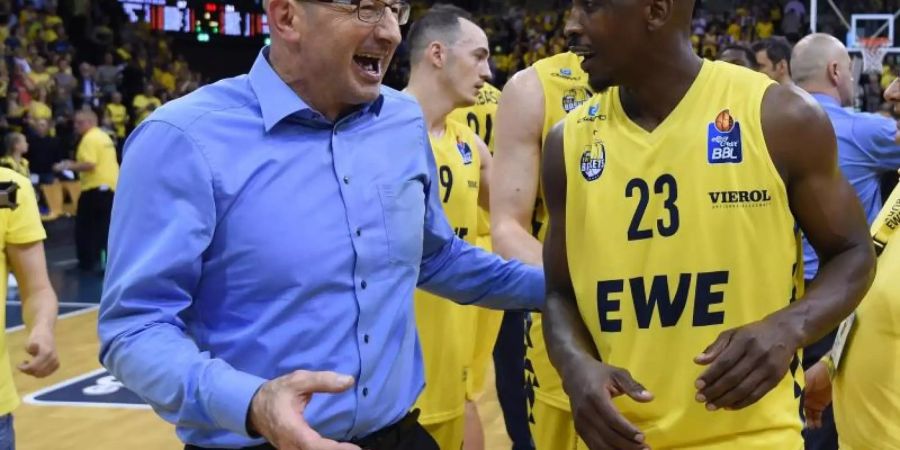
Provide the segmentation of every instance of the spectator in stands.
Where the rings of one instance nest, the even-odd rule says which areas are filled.
[[[57,89],[57,96],[61,95],[69,98],[78,86],[78,81],[72,73],[69,58],[66,56],[62,56],[59,60],[57,64],[58,69],[54,75],[54,82]]]
[[[79,110],[75,116],[75,130],[82,137],[76,152],[76,161],[64,160],[56,164],[55,171],[69,170],[80,173],[81,191],[76,218],[76,249],[80,269],[88,271],[103,271],[102,260],[105,256],[114,193],[118,181],[119,167],[115,147],[111,138],[98,127],[98,118],[92,110]]]
[[[38,119],[44,119],[49,120],[53,118],[53,111],[47,98],[47,87],[42,85],[42,86],[36,89],[28,106],[27,121],[32,122]]]
[[[27,75],[35,89],[43,88],[47,89],[51,87],[53,79],[50,73],[47,72],[46,65],[46,61],[43,57],[37,56],[31,60],[31,72]]]
[[[104,63],[97,68],[96,82],[100,90],[103,95],[109,95],[117,90],[120,74],[120,70],[114,63],[114,57],[112,53],[106,53],[104,57]]]
[[[88,63],[84,62],[79,67],[79,73],[78,88],[75,93],[76,100],[76,107],[80,109],[87,105],[92,108],[97,108],[99,105],[100,91],[95,79],[96,71],[94,67]]]
[[[757,62],[754,54],[748,47],[741,45],[731,45],[724,48],[719,56],[719,60],[756,70],[757,68]]]
[[[758,20],[755,26],[755,33],[757,39],[767,39],[771,37],[774,33],[774,24],[770,14],[767,13],[763,19]]]
[[[779,36],[775,36],[755,43],[752,48],[760,71],[781,84],[787,84],[792,83],[790,71],[790,58],[792,50],[791,44],[784,38]]]
[[[872,114],[851,112],[844,108],[853,105],[855,85],[851,69],[851,59],[842,42],[830,35],[814,34],[803,38],[794,49],[791,65],[794,80],[798,86],[809,92],[821,105],[830,118],[838,140],[838,158],[841,169],[856,191],[865,211],[868,222],[872,223],[882,206],[881,181],[883,175],[900,167],[900,137],[895,121]],[[837,448],[837,437],[830,408],[822,418],[823,426],[820,430],[804,432],[808,450]],[[820,360],[831,347],[834,337],[833,332],[819,342],[805,349],[803,353],[803,367],[807,369]],[[812,283],[817,275],[819,263],[817,254],[804,237],[804,270],[807,283]]]
[[[114,131],[116,137],[119,143],[118,148],[125,139],[129,117],[127,109],[122,102],[122,95],[118,92],[113,92],[110,97],[110,101],[105,105],[103,122]]]
[[[50,122],[46,120],[36,120],[33,125],[32,130],[28,138],[30,143],[28,158],[32,172],[38,179],[38,183],[45,202],[48,208],[48,213],[42,218],[47,221],[54,220],[63,215],[63,188],[58,175],[53,169],[54,165],[63,159],[63,152],[61,143],[58,138],[50,135]]]
[[[0,160],[0,167],[11,169],[25,178],[30,180],[31,176],[29,168],[29,161],[23,157],[29,151],[29,144],[25,135],[19,132],[11,132],[6,135],[4,139],[4,153]]]
[[[132,102],[134,122],[134,127],[136,127],[157,108],[162,105],[160,99],[156,96],[154,86],[151,82],[145,84],[143,93],[135,96]]]

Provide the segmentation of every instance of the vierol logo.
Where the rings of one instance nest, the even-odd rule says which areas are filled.
[[[763,207],[767,206],[771,203],[772,199],[771,195],[768,190],[736,190],[732,191],[716,191],[707,193],[714,208],[734,208],[757,207]]]

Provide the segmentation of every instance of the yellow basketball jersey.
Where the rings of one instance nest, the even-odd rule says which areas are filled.
[[[592,95],[588,83],[588,77],[581,67],[580,58],[573,53],[567,52],[537,61],[533,66],[541,83],[545,102],[542,144],[553,126],[560,121],[570,112],[588,100]],[[531,314],[527,327],[527,339],[526,381],[529,390],[533,390],[534,395],[528,395],[530,401],[536,398],[566,411],[570,409],[569,402],[563,390],[559,376],[551,364],[547,354],[542,332],[540,314]],[[547,228],[548,214],[544,204],[542,187],[539,187],[532,223],[532,234],[543,242]]]
[[[471,362],[474,334],[465,331],[474,328],[477,320],[477,307],[458,305],[451,300],[442,298],[418,289],[415,295],[416,320],[424,359],[426,386],[415,406],[423,411],[420,419],[423,424],[431,424],[450,420],[464,413],[467,369]],[[473,245],[477,239],[478,200],[481,161],[473,132],[464,125],[448,119],[444,135],[437,137],[429,137],[438,170],[439,194],[448,220],[458,236]]]
[[[477,397],[483,389],[487,367],[492,358],[492,352],[502,320],[503,312],[481,308],[477,308],[477,324],[475,328],[471,361],[468,376],[468,395],[470,399]],[[494,125],[500,94],[500,90],[487,82],[479,93],[477,103],[470,107],[457,109],[449,115],[449,119],[460,123],[464,123],[486,143],[492,155],[494,148],[494,141],[493,137]],[[490,232],[490,217],[488,212],[479,207],[476,245],[488,251],[492,251]]]
[[[897,282],[897,275],[900,271],[900,213],[900,186],[897,186],[872,226],[872,232],[878,247],[883,248],[878,260],[878,271],[872,286],[856,311],[856,318],[833,383],[835,422],[839,430],[840,449],[845,450],[900,450],[900,385],[898,381],[900,357],[900,287]]]
[[[695,400],[695,381],[705,368],[692,361],[725,330],[763,319],[798,298],[800,264],[798,236],[783,182],[769,154],[761,129],[762,96],[772,83],[766,76],[726,63],[706,62],[683,100],[654,132],[644,131],[624,114],[617,87],[597,96],[566,118],[564,135],[567,184],[566,223],[568,263],[581,317],[588,326],[599,354],[606,363],[627,369],[656,396],[654,401],[643,405],[626,398],[616,398],[616,405],[645,435],[653,449],[799,449],[803,447],[799,414],[800,371],[797,357],[785,378],[760,402],[742,411],[709,412]]]

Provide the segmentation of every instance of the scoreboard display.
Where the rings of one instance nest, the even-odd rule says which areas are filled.
[[[131,22],[146,22],[152,30],[157,31],[195,35],[198,41],[204,42],[222,37],[249,38],[267,40],[269,33],[267,19],[262,6],[262,0],[205,1],[199,0],[118,0]]]

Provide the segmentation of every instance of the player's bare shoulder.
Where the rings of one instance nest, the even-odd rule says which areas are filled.
[[[761,120],[765,141],[773,161],[785,181],[789,180],[792,173],[811,165],[836,159],[836,141],[833,128],[827,115],[811,95],[796,86],[774,84],[766,92],[763,98],[761,109]]]

